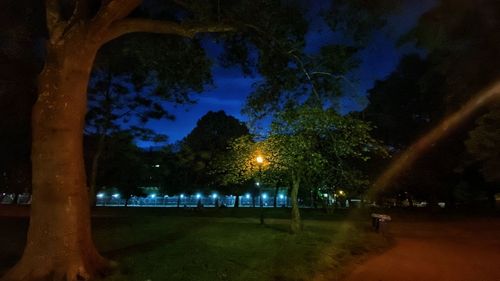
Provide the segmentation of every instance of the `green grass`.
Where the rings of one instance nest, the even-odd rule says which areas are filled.
[[[99,218],[94,220],[94,239],[102,254],[120,263],[117,271],[105,281],[128,280],[205,280],[209,281],[224,280],[264,281],[269,280],[309,280],[326,274],[332,281],[339,275],[347,262],[368,252],[383,248],[388,243],[384,237],[373,233],[369,230],[368,220],[356,220],[345,214],[326,215],[319,212],[305,212],[304,229],[302,233],[293,235],[288,232],[288,210],[266,210],[266,226],[258,225],[258,210],[207,210],[201,213],[176,210],[142,210],[136,211],[116,209],[112,211],[115,215],[126,214],[120,217]],[[7,252],[7,258],[0,259],[0,269],[10,266],[14,261],[22,242],[15,242]],[[26,230],[24,225],[15,220],[10,222],[11,226],[4,234],[11,239],[23,240],[23,236],[15,233]],[[111,212],[108,209],[100,212]]]

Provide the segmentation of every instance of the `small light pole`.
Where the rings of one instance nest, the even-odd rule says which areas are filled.
[[[199,193],[196,194],[197,203],[197,207],[198,209],[202,208],[203,204],[202,203],[202,195]]]
[[[217,208],[219,204],[218,201],[218,197],[217,193],[213,193],[212,196],[213,200],[214,208]]]
[[[180,194],[179,196],[178,194],[177,207],[178,208],[180,208],[181,201],[184,197],[184,194]]]
[[[263,202],[262,189],[261,185],[260,187],[260,182],[257,182],[257,185],[259,189],[260,197],[260,224],[264,224]],[[263,179],[262,178],[262,165],[264,161],[264,158],[260,155],[256,157],[256,161],[258,165],[259,169],[259,180]]]
[[[156,195],[157,194],[153,193],[149,196],[151,197],[153,202],[152,205],[155,206],[156,204]]]

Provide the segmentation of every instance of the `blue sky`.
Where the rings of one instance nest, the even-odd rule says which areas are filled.
[[[354,110],[360,110],[366,105],[366,93],[373,85],[375,81],[383,79],[394,70],[403,55],[416,51],[423,52],[410,45],[396,46],[396,42],[400,36],[407,32],[418,22],[419,16],[435,4],[435,0],[408,0],[398,13],[390,18],[387,28],[376,33],[365,49],[359,52],[360,66],[348,76],[353,85],[345,89],[345,96],[341,100],[341,111],[345,113]],[[197,121],[209,111],[223,110],[227,113],[243,121],[247,120],[246,116],[242,115],[241,110],[244,105],[246,97],[252,92],[252,85],[257,81],[259,77],[245,77],[238,68],[222,68],[215,59],[212,69],[214,86],[199,95],[192,96],[198,101],[195,105],[177,106],[167,105],[167,109],[176,116],[176,121],[150,121],[147,126],[161,133],[168,135],[170,144],[180,140],[188,134],[195,126]],[[306,50],[313,53],[323,45],[337,40],[336,35],[327,29],[321,19],[317,17],[312,22],[306,38]],[[209,41],[204,43],[208,54],[211,58],[215,58],[222,49],[214,43]],[[324,1],[317,1],[310,8],[312,15],[319,9],[325,8]],[[145,142],[138,142],[138,146],[147,147],[156,144]]]

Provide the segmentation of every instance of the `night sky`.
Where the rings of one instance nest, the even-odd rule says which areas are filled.
[[[376,80],[381,80],[393,71],[402,56],[409,53],[418,52],[423,54],[423,50],[418,50],[410,44],[396,47],[396,43],[400,36],[410,30],[417,22],[420,15],[429,9],[435,4],[435,0],[422,0],[420,1],[408,1],[395,15],[390,18],[388,26],[383,30],[377,32],[366,49],[362,50],[359,54],[361,61],[361,65],[350,74],[349,80],[353,82],[351,86],[345,88],[345,94],[340,103],[340,111],[344,113],[355,110],[362,110],[366,104],[366,93],[373,85]],[[170,144],[182,139],[195,127],[197,120],[209,111],[223,110],[228,114],[246,122],[247,117],[241,114],[241,110],[248,95],[252,90],[253,83],[259,80],[259,77],[245,77],[238,68],[224,68],[218,65],[216,58],[221,50],[220,46],[207,40],[204,44],[207,52],[214,62],[212,70],[214,85],[200,95],[192,95],[197,101],[196,105],[180,106],[166,105],[167,109],[176,116],[176,121],[151,121],[146,125],[160,133],[168,135]],[[306,52],[313,53],[318,51],[321,46],[339,40],[336,35],[329,31],[320,17],[315,17],[311,22],[310,30],[306,37]],[[314,1],[315,5],[310,10],[311,15],[315,14],[320,9],[325,8],[325,1]],[[138,145],[142,147],[156,146],[160,144],[139,141]]]

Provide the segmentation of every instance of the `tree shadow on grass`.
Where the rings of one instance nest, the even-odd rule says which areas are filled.
[[[131,256],[143,253],[149,252],[160,246],[167,244],[171,244],[178,240],[182,238],[187,234],[183,231],[178,231],[180,232],[176,232],[165,234],[163,237],[129,245],[119,248],[110,250],[103,252],[103,255],[107,257],[112,259],[116,259],[127,256]]]
[[[290,225],[288,224],[278,224],[275,223],[271,224],[264,224],[264,227],[278,232],[291,234]]]

